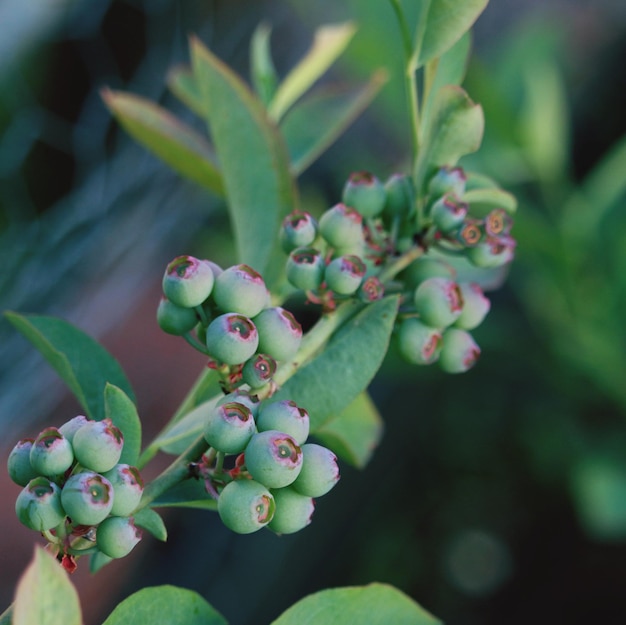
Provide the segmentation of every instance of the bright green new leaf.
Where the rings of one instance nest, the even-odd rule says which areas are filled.
[[[169,88],[175,96],[191,110],[199,116],[203,118],[206,114],[206,108],[191,69],[186,66],[178,66],[171,69],[168,73],[166,81]]]
[[[416,43],[418,53],[418,67],[423,65],[430,60],[443,54],[457,42],[471,27],[488,4],[488,0],[430,0],[426,16],[425,24],[420,29],[421,36]]]
[[[378,583],[373,583],[366,586],[328,589],[310,595],[299,601],[288,609],[270,625],[353,625],[357,624],[378,625],[441,625],[441,621],[434,617],[408,596],[390,585]]]
[[[281,122],[280,127],[288,146],[294,174],[299,175],[339,138],[350,124],[363,112],[383,86],[387,79],[387,74],[383,69],[373,75],[367,84],[357,89],[335,88],[320,90],[305,97],[288,112]]]
[[[262,103],[266,106],[270,103],[275,94],[278,83],[278,77],[271,57],[270,42],[271,27],[267,23],[262,23],[256,28],[251,41],[250,61],[252,82],[259,97]]]
[[[52,555],[40,547],[36,547],[33,559],[20,579],[17,587],[13,612],[12,625],[81,625],[82,621],[79,597],[67,574]]]
[[[376,407],[370,398],[367,392],[362,392],[343,412],[336,417],[330,419],[320,428],[315,431],[315,437],[332,450],[345,461],[358,468],[364,468],[369,461],[382,436],[383,430],[383,421]]]
[[[284,216],[296,207],[294,184],[290,174],[287,150],[278,131],[268,118],[261,104],[239,77],[197,40],[192,40],[192,53],[194,76],[201,90],[206,114],[222,171],[238,253],[239,262],[246,263],[263,274],[278,246],[277,242],[279,226]]]
[[[164,493],[150,504],[154,507],[179,507],[212,510],[217,510],[217,501],[208,494],[202,480],[189,479],[178,484]]]
[[[167,530],[164,522],[161,516],[156,511],[151,508],[146,507],[133,514],[134,521],[135,525],[147,531],[159,540],[165,542],[167,539]]]
[[[356,31],[355,25],[350,22],[340,24],[328,25],[321,27],[315,32],[313,43],[305,57],[292,69],[279,86],[273,99],[268,108],[269,115],[275,120],[279,120],[292,105],[320,78],[343,52],[352,38]]]
[[[124,443],[122,453],[119,462],[135,466],[138,460],[141,447],[141,422],[138,415],[136,406],[124,392],[118,387],[107,382],[104,392],[105,416],[110,419],[122,432],[124,439]]]
[[[214,163],[211,149],[207,141],[192,129],[163,108],[148,100],[135,95],[103,89],[102,96],[108,108],[127,132],[172,168],[185,177],[203,186],[219,196],[223,195],[224,191],[220,173]]]
[[[512,194],[502,189],[496,188],[483,188],[466,191],[461,199],[470,205],[471,214],[478,217],[496,208],[501,208],[510,214],[515,213],[517,208],[517,200]]]
[[[117,361],[97,342],[89,336],[66,321],[52,317],[31,315],[22,315],[12,312],[4,312],[7,319],[33,344],[69,387],[89,417],[99,420],[105,418],[104,390],[108,382],[118,387],[134,402],[135,398],[131,385]]]
[[[131,595],[119,604],[102,625],[227,625],[227,621],[207,602],[197,593],[193,591],[168,585],[145,588]]]
[[[331,418],[341,413],[368,385],[378,370],[386,353],[397,312],[398,298],[394,296],[385,298],[375,303],[367,305],[354,317],[331,337],[325,349],[314,359],[295,373],[273,397],[278,400],[291,399],[308,411],[310,416],[312,433],[323,427]]]

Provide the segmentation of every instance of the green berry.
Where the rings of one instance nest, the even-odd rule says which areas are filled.
[[[460,316],[463,306],[463,300],[460,288],[456,282],[443,278],[434,277],[426,280],[417,287],[414,294],[414,304],[421,321],[425,324],[434,328],[444,328],[450,325]]]
[[[208,262],[188,255],[177,257],[168,264],[162,282],[163,294],[173,303],[182,307],[192,308],[203,303],[212,292],[215,280],[213,271]]]
[[[313,443],[307,443],[302,446],[302,468],[296,479],[292,484],[293,489],[303,495],[310,497],[320,497],[329,492],[336,484],[340,478],[336,455],[326,447]]]
[[[90,421],[74,433],[73,444],[75,456],[81,466],[92,471],[102,473],[110,470],[118,463],[122,452],[124,441],[122,433],[108,418],[100,421]]]
[[[135,526],[133,517],[129,517],[111,516],[100,523],[97,528],[96,533],[96,543],[99,550],[106,555],[114,559],[123,557],[129,554],[141,539],[142,533],[140,529]]]
[[[448,328],[443,335],[443,346],[440,354],[439,363],[440,367],[447,373],[461,373],[466,371],[473,367],[480,355],[480,349],[469,332],[461,329],[453,328]]]
[[[301,449],[293,438],[283,432],[272,430],[256,433],[252,438],[245,449],[245,464],[252,478],[270,488],[280,488],[291,484],[296,478],[302,466],[302,453]]]
[[[467,330],[472,330],[481,324],[490,309],[490,301],[484,294],[480,286],[476,283],[466,283],[459,283],[464,302],[462,313],[453,324],[456,327]]]
[[[448,167],[444,166],[433,176],[429,182],[428,189],[429,194],[434,197],[441,197],[449,192],[457,197],[461,197],[464,193],[467,178],[462,168],[458,167]]]
[[[241,453],[246,447],[255,432],[255,421],[249,408],[241,403],[231,402],[216,405],[209,414],[204,426],[204,437],[209,445],[219,451],[227,453]]]
[[[192,330],[198,322],[198,316],[193,308],[182,307],[173,303],[165,297],[162,297],[159,303],[156,316],[158,325],[164,332],[174,335],[183,335]]]
[[[457,240],[466,248],[466,253],[469,248],[477,247],[484,239],[484,223],[480,220],[470,218],[466,218],[464,222],[457,231],[456,236]]]
[[[456,230],[463,224],[468,212],[468,205],[460,201],[453,196],[449,194],[437,200],[431,208],[430,214],[437,229],[445,234],[450,233]]]
[[[233,392],[225,395],[219,399],[216,405],[220,406],[230,402],[234,402],[242,404],[248,408],[255,419],[257,415],[261,404],[257,396],[241,389],[238,389]]]
[[[274,498],[276,509],[272,520],[267,527],[279,534],[288,534],[297,532],[309,525],[311,521],[315,506],[313,498],[303,495],[297,492],[290,487],[285,487],[271,491]]]
[[[33,445],[34,439],[30,438],[26,438],[20,440],[13,448],[8,457],[7,462],[7,467],[9,475],[12,481],[20,486],[25,486],[33,479],[40,475],[33,467],[30,460],[30,452]]]
[[[512,225],[512,218],[504,209],[498,208],[490,211],[484,220],[486,234],[492,237],[496,237],[500,235],[509,235]]]
[[[242,534],[252,533],[267,525],[272,519],[275,512],[275,505],[273,496],[265,486],[253,480],[235,480],[226,485],[220,494],[218,501],[218,513],[223,523],[232,531]]]
[[[366,267],[362,260],[357,256],[353,255],[346,255],[333,259],[327,266],[325,272],[325,281],[328,288],[334,292],[341,295],[352,295],[358,290],[362,282],[366,272]]]
[[[325,264],[324,258],[319,250],[310,247],[296,248],[290,254],[286,266],[286,273],[288,281],[295,287],[305,291],[318,289],[322,282],[324,274]]]
[[[383,217],[390,221],[395,218],[406,219],[412,215],[414,208],[414,197],[415,195],[411,178],[403,174],[396,173],[389,177],[385,183],[386,199],[385,205],[383,211]]]
[[[438,359],[442,346],[442,335],[439,330],[426,325],[416,318],[407,318],[401,322],[397,335],[398,341],[398,347],[401,354],[406,361],[412,364],[425,365],[431,364]]]
[[[245,362],[242,371],[242,379],[244,383],[249,385],[253,389],[257,389],[261,388],[270,382],[276,371],[277,364],[275,359],[270,355],[263,353],[257,353]]]
[[[61,492],[61,500],[64,510],[71,519],[73,523],[81,525],[96,525],[105,519],[109,514],[113,506],[114,492],[111,483],[101,475],[92,471],[88,471],[70,476],[64,485]]]
[[[61,503],[61,490],[56,484],[43,477],[36,477],[27,484],[17,497],[15,507],[17,516],[20,522],[29,528],[41,532],[54,528],[62,522],[66,515]]]
[[[452,279],[456,278],[456,270],[448,263],[442,260],[426,257],[420,257],[411,263],[400,275],[401,278],[408,289],[414,289],[426,279],[434,277],[438,277]]]
[[[476,245],[465,250],[467,257],[471,263],[478,267],[485,268],[496,268],[512,261],[514,256],[515,242],[510,236],[505,235],[498,237],[487,237]]]
[[[225,312],[233,312],[250,317],[254,317],[267,305],[269,294],[262,276],[248,265],[241,264],[227,268],[216,278],[212,296],[213,300],[219,309]]]
[[[365,218],[372,218],[378,216],[382,211],[385,205],[386,199],[386,191],[384,186],[380,180],[374,175],[365,171],[351,173],[343,189],[342,200],[344,204],[353,208]]]
[[[137,468],[124,463],[117,465],[110,470],[104,473],[103,477],[111,483],[113,490],[113,505],[109,514],[116,516],[128,516],[135,510],[141,499],[144,487],[144,483]]]
[[[72,464],[74,460],[74,454],[71,443],[65,438],[57,428],[50,427],[43,430],[34,441],[30,451],[30,462],[34,470],[40,475],[50,477],[63,474]]]
[[[289,214],[283,221],[280,233],[281,244],[284,251],[288,253],[297,248],[309,246],[313,243],[317,235],[318,225],[315,219],[309,213],[296,210]]]
[[[283,400],[271,402],[263,402],[260,408],[256,421],[259,432],[273,430],[286,433],[293,438],[298,445],[302,445],[308,438],[310,427],[310,421],[308,413],[305,409],[298,407],[296,403],[292,400]]]
[[[83,415],[77,415],[62,425],[58,428],[62,435],[68,440],[73,443],[74,434],[84,425],[88,423],[90,419]]]
[[[259,340],[258,332],[253,322],[247,317],[241,314],[233,313],[225,313],[215,318],[209,325],[206,332],[206,343],[209,354],[217,361],[231,365],[236,365],[244,363],[257,351]]]
[[[319,221],[319,229],[320,233],[330,246],[337,248],[353,248],[363,243],[364,237],[362,226],[362,217],[356,210],[341,203],[340,203],[325,211]]]
[[[271,307],[264,310],[253,319],[259,335],[259,351],[263,353],[268,354],[278,361],[291,359],[297,353],[302,337],[302,327],[291,312],[281,307]]]

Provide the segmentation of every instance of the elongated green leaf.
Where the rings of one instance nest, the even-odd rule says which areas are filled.
[[[299,601],[287,610],[270,625],[353,625],[357,624],[378,625],[441,625],[441,621],[435,618],[412,599],[397,589],[387,584],[374,583],[366,586],[328,589],[310,595]]]
[[[108,382],[120,388],[134,402],[135,397],[129,382],[117,361],[96,341],[80,330],[69,323],[53,317],[30,315],[22,315],[12,312],[4,312],[7,318],[39,351],[69,387],[89,417],[99,420],[105,418],[104,391]]]
[[[227,625],[227,621],[208,603],[196,592],[187,589],[166,585],[161,586],[145,588],[131,595],[119,604],[102,625]]]
[[[355,467],[364,468],[369,461],[382,436],[383,430],[383,422],[376,407],[366,392],[362,392],[343,412],[336,417],[330,419],[320,428],[315,431],[315,435],[323,444],[331,449],[341,458]]]
[[[146,507],[133,515],[135,525],[151,533],[154,537],[163,542],[167,540],[167,530],[164,522],[161,516],[156,511],[151,508]]]
[[[308,411],[310,416],[312,433],[323,427],[330,418],[339,414],[365,389],[376,373],[386,353],[398,307],[398,298],[394,296],[385,298],[367,306],[337,332],[330,340],[321,354],[299,370],[282,387],[274,396],[277,399],[291,399]]]
[[[476,216],[480,216],[495,208],[501,208],[510,214],[515,213],[517,208],[517,200],[512,194],[502,189],[496,188],[483,188],[466,191],[463,196],[462,200],[470,205],[472,214]]]
[[[423,36],[418,43],[419,47],[418,66],[422,65],[428,61],[443,54],[457,42],[470,28],[488,4],[488,0],[430,0],[423,32]]]
[[[12,625],[81,625],[82,621],[81,612],[78,595],[67,574],[53,556],[40,547],[36,547],[33,559],[29,565],[18,583],[14,605]]]
[[[220,173],[212,160],[213,156],[209,144],[193,130],[166,110],[146,99],[130,94],[104,90],[102,96],[108,108],[129,134],[180,174],[201,185],[218,195],[223,195],[223,186]]]
[[[121,430],[124,438],[124,443],[122,453],[119,462],[135,466],[138,460],[141,447],[141,424],[135,404],[130,399],[120,388],[107,382],[104,392],[105,415]]]
[[[277,120],[321,77],[346,48],[356,31],[355,25],[350,22],[339,24],[328,25],[321,27],[315,32],[312,46],[303,59],[292,69],[279,86],[268,110],[271,117]]]
[[[287,143],[292,163],[292,171],[298,175],[308,167],[345,132],[346,128],[363,112],[383,86],[387,79],[387,73],[381,69],[373,75],[367,84],[357,89],[337,88],[320,90],[305,97],[288,112],[281,123],[281,129]]]
[[[271,28],[267,23],[262,23],[256,28],[251,41],[251,69],[252,81],[256,91],[262,103],[266,106],[270,103],[275,94],[278,83],[278,77],[272,59],[270,47],[270,40]]]
[[[199,116],[203,118],[206,114],[206,108],[193,74],[191,68],[186,66],[178,66],[171,69],[168,73],[166,81],[169,88],[175,96],[191,110]]]
[[[207,492],[202,480],[189,479],[178,484],[164,493],[151,504],[154,507],[179,507],[212,510],[217,510],[217,502]]]
[[[277,130],[267,117],[260,103],[238,76],[210,52],[197,40],[192,40],[193,74],[200,87],[223,176],[238,253],[238,260],[263,273],[277,247],[278,229],[283,217],[295,207],[295,187],[289,171],[287,150]]]

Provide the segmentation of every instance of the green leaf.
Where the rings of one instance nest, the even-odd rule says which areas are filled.
[[[296,203],[294,183],[290,175],[287,150],[277,129],[268,119],[262,106],[240,78],[210,52],[197,40],[192,40],[192,51],[194,75],[200,87],[223,176],[238,253],[239,262],[248,264],[262,274],[276,253],[279,226],[284,216],[294,208]]]
[[[497,188],[483,188],[466,191],[461,199],[470,205],[472,215],[479,217],[487,213],[495,208],[501,208],[510,214],[514,214],[517,209],[517,200],[512,194],[504,190]]]
[[[81,625],[82,621],[80,604],[78,595],[68,575],[52,555],[40,547],[36,547],[33,559],[19,581],[14,604],[12,625]]]
[[[151,508],[146,507],[133,514],[134,521],[135,525],[147,531],[159,540],[165,542],[167,539],[167,530],[164,522],[161,516],[156,511]]]
[[[178,484],[164,493],[150,504],[154,507],[179,507],[210,510],[217,510],[217,502],[206,491],[203,481],[193,479],[189,479]]]
[[[300,368],[282,387],[274,396],[277,400],[291,399],[308,411],[311,422],[311,432],[314,433],[328,422],[330,418],[341,413],[368,385],[378,370],[386,353],[397,312],[398,298],[393,296],[365,306],[362,310],[332,336],[324,350],[308,364]]]
[[[135,466],[138,460],[141,447],[141,424],[136,407],[132,400],[118,387],[107,382],[104,392],[105,416],[110,419],[122,432],[124,439],[124,443],[122,453],[119,462]]]
[[[227,621],[208,603],[197,593],[193,591],[168,585],[145,588],[131,595],[119,604],[102,625],[227,625]]]
[[[271,27],[266,23],[261,23],[255,30],[251,42],[251,71],[252,81],[256,91],[262,103],[266,106],[270,103],[275,94],[278,83],[278,77],[271,57],[270,42]]]
[[[204,118],[206,114],[206,109],[200,91],[196,82],[191,68],[186,66],[178,66],[171,69],[168,73],[166,81],[169,88],[175,96],[191,110],[199,116]]]
[[[201,185],[220,196],[224,193],[223,185],[219,171],[212,160],[213,156],[209,144],[192,129],[167,111],[151,101],[134,95],[108,90],[102,90],[102,97],[111,112],[130,135],[180,174]]]
[[[373,74],[368,84],[357,89],[349,88],[325,88],[312,93],[304,98],[288,112],[282,121],[280,127],[288,146],[292,165],[292,171],[298,176],[308,167],[343,134],[349,125],[361,114],[374,98],[387,80],[387,74],[383,69]]]
[[[312,594],[299,601],[287,610],[270,625],[351,625],[365,623],[369,625],[441,625],[440,621],[427,612],[422,607],[401,591],[387,584],[375,583],[366,586],[329,589]]]
[[[22,315],[12,312],[4,312],[7,319],[33,344],[69,387],[89,417],[99,420],[105,418],[104,391],[108,382],[122,389],[133,402],[135,398],[129,382],[117,361],[97,342],[89,336],[69,323],[53,317],[30,315]]]
[[[275,120],[279,120],[284,114],[327,70],[342,53],[356,32],[356,26],[350,22],[345,23],[328,25],[320,27],[314,34],[313,44],[303,59],[292,69],[279,86],[268,110],[270,117]]]
[[[364,468],[369,461],[383,434],[383,421],[376,407],[366,392],[361,392],[355,400],[336,417],[330,419],[320,428],[315,431],[315,437],[332,450],[345,461],[358,468]]]
[[[442,55],[456,43],[470,28],[488,4],[488,0],[430,0],[425,23],[422,28],[423,36],[415,43],[418,48],[418,66],[424,65],[428,61]]]

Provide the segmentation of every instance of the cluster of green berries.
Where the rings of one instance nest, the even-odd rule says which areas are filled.
[[[120,462],[124,442],[122,432],[108,419],[94,421],[79,414],[58,428],[48,426],[34,439],[27,438],[19,441],[10,453],[7,463],[9,475],[14,482],[23,488],[16,500],[16,511],[19,521],[31,529],[42,532],[55,547],[64,564],[73,563],[76,556],[89,553],[110,558],[119,558],[128,554],[141,539],[141,530],[135,526],[132,514],[139,503],[143,492],[143,482],[137,468]]]
[[[192,344],[210,357],[213,366],[224,374],[228,388],[232,389],[242,382],[257,390],[270,383],[278,362],[292,358],[299,348],[302,336],[302,328],[291,312],[279,306],[271,307],[269,292],[261,275],[246,264],[235,265],[223,270],[213,262],[189,256],[179,256],[168,264],[163,279],[163,295],[157,310],[157,322],[166,333],[194,338]]]
[[[239,390],[222,397],[210,412],[204,426],[204,436],[211,449],[205,456],[200,470],[210,493],[217,497],[219,515],[225,526],[238,533],[252,533],[266,526],[278,534],[298,532],[309,524],[314,510],[314,500],[329,492],[339,479],[339,471],[335,454],[324,446],[307,441],[309,434],[309,414],[292,400],[258,400],[254,396]],[[228,471],[222,467],[225,455],[235,456],[234,467]],[[212,463],[221,456],[221,462]]]

